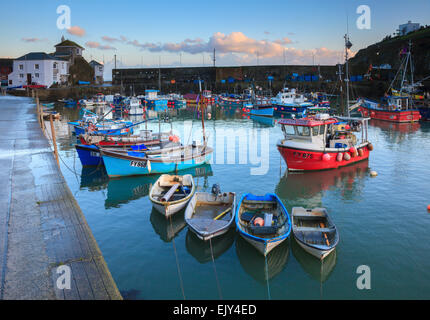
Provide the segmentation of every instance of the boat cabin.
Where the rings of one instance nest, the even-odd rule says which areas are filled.
[[[303,96],[305,95],[300,95],[296,93],[296,89],[293,89],[285,88],[280,92],[279,92],[275,98],[276,102],[283,104],[298,104],[306,102],[308,100]]]
[[[386,98],[387,102],[388,109],[392,111],[400,111],[409,110],[411,106],[412,102],[409,97],[405,96],[390,96]]]
[[[285,140],[289,140],[293,142],[304,143],[308,143],[317,147],[330,148],[349,148],[356,145],[358,139],[354,132],[362,132],[361,137],[362,141],[367,141],[367,118],[353,118],[331,117],[327,114],[317,114],[316,116],[299,119],[284,119],[279,121],[283,132]]]

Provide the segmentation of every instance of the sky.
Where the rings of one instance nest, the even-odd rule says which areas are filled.
[[[59,43],[62,36],[76,42],[85,48],[84,56],[88,61],[92,59],[105,63],[105,79],[110,80],[115,54],[118,67],[135,67],[208,66],[213,64],[213,49],[216,48],[216,65],[221,66],[277,64],[333,65],[343,60],[344,34],[348,31],[352,44],[351,55],[395,32],[399,25],[411,20],[422,25],[430,25],[430,0],[359,0],[302,0],[298,1],[280,0],[228,0],[203,1],[131,0],[116,1],[106,0],[43,0],[35,1],[22,0],[17,1],[1,1],[0,38],[0,57],[19,57],[29,52],[53,52],[55,44]],[[61,14],[57,13],[57,8],[63,5],[70,7],[70,29],[59,29],[57,23]],[[368,5],[370,21],[369,29],[357,28],[357,22],[364,12],[356,9],[361,5]]]

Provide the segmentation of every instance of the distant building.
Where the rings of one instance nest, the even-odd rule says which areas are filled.
[[[13,72],[8,75],[8,82],[9,86],[32,85],[30,84],[43,85],[49,87],[55,83],[66,83],[68,79],[69,62],[67,61],[42,52],[32,52],[14,60],[13,63]]]
[[[104,82],[104,65],[94,60],[92,60],[89,64],[94,70],[94,79],[96,84],[103,84]]]
[[[420,28],[420,24],[418,23],[413,23],[410,21],[408,21],[408,23],[400,25],[399,24],[398,35],[400,35],[401,36],[417,30]]]
[[[13,59],[2,59],[4,58],[0,59],[0,82],[2,86],[7,86],[8,84],[8,76],[13,70]]]
[[[55,45],[56,50],[54,53],[50,54],[56,58],[64,59],[68,60],[72,65],[75,57],[82,57],[83,51],[85,48],[70,40],[65,40],[63,35],[60,43],[59,43]]]

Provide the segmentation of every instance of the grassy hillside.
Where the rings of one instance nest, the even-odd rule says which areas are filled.
[[[426,27],[403,36],[398,36],[394,37],[388,36],[383,40],[364,49],[361,49],[350,61],[351,68],[355,74],[365,74],[371,64],[373,65],[390,64],[394,70],[398,69],[401,63],[400,52],[403,48],[408,46],[410,40],[412,43],[412,55],[415,71],[415,78],[418,80],[430,75],[430,27]]]

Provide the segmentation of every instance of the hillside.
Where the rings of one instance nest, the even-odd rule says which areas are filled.
[[[412,43],[412,55],[415,71],[415,79],[418,80],[430,75],[430,27],[426,27],[410,33],[404,36],[398,36],[394,37],[388,36],[380,42],[358,51],[354,58],[349,59],[352,72],[358,74],[365,74],[367,71],[370,65],[377,66],[384,64],[388,64],[392,66],[392,70],[383,71],[388,77],[392,77],[392,75],[399,67],[401,62],[400,55],[400,51],[407,46],[410,40]]]

